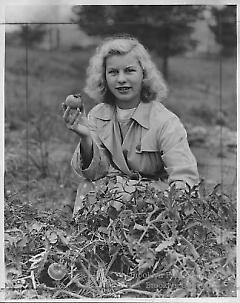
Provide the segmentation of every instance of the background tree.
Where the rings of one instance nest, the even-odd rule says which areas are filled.
[[[97,6],[74,6],[73,11],[76,15],[75,21],[79,23],[80,28],[84,30],[89,35],[96,36],[98,35],[102,37],[123,32],[131,34],[137,37],[149,50],[154,51],[163,59],[163,63],[162,70],[165,77],[168,78],[168,61],[169,57],[183,52],[194,47],[197,42],[190,36],[194,29],[193,24],[199,17],[205,6],[196,6],[182,5],[176,6],[172,5],[156,6],[152,5],[108,6],[105,5]]]
[[[23,45],[28,45],[28,47],[32,47],[42,42],[46,33],[46,29],[44,25],[40,24],[36,24],[38,25],[22,25],[19,32],[19,37]]]
[[[209,26],[213,33],[214,33],[216,41],[221,45],[222,49],[222,54],[226,56],[230,56],[236,54],[237,46],[236,22],[236,5],[227,5],[222,8],[216,7],[217,6],[212,7],[211,12],[214,17],[215,21],[215,24]]]

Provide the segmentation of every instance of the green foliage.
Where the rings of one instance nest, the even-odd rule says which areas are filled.
[[[236,269],[236,206],[227,196],[220,192],[220,186],[216,186],[209,195],[204,194],[204,185],[200,185],[201,198],[196,188],[188,188],[184,193],[174,188],[168,191],[162,192],[152,183],[141,180],[133,184],[127,180],[121,184],[123,191],[119,194],[119,178],[105,177],[94,192],[89,193],[84,200],[84,205],[72,220],[59,211],[38,211],[30,205],[17,200],[12,196],[6,197],[5,208],[5,228],[6,286],[8,298],[42,298],[42,296],[54,298],[90,298],[117,298],[129,292],[138,297],[181,297],[232,296],[236,295],[235,289]],[[48,275],[50,266],[53,279]]]
[[[219,9],[216,7],[212,7],[211,11],[215,19],[216,24],[214,25],[210,25],[210,29],[211,29],[215,36],[216,41],[221,45],[222,49],[222,54],[226,56],[236,55],[237,47],[237,25],[236,14],[237,6],[235,5],[226,5],[223,9]]]
[[[87,34],[97,36],[107,36],[120,33],[127,33],[135,36],[148,48],[152,51],[154,51],[163,58],[164,62],[163,71],[164,75],[167,76],[167,60],[169,56],[175,55],[195,46],[196,42],[190,37],[193,30],[193,22],[196,21],[203,9],[203,6],[165,5],[161,6],[147,5],[123,5],[113,6],[109,5],[93,6],[85,6],[75,6],[73,9],[76,15],[75,19],[79,24],[80,28],[84,30]]]

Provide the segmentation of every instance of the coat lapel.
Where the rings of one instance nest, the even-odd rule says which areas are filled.
[[[98,113],[95,118],[98,118],[99,127],[98,128],[98,133],[99,137],[104,145],[112,155],[112,160],[121,171],[128,175],[131,175],[131,171],[129,169],[123,154],[122,147],[120,139],[121,138],[120,131],[118,124],[116,120],[115,112],[115,108],[111,106],[110,106],[106,108],[105,109],[104,113]]]
[[[129,168],[126,161],[124,156],[121,142],[121,138],[119,126],[116,120],[115,118],[113,123],[114,125],[113,137],[112,138],[113,152],[112,157],[114,162],[121,171],[128,175],[131,175],[132,173]]]

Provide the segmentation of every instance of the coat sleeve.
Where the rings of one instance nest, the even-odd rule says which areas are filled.
[[[175,183],[177,187],[185,187],[186,182],[191,187],[199,182],[199,178],[196,160],[190,149],[187,138],[187,133],[184,127],[180,121],[178,117],[174,116],[167,120],[165,122],[158,135],[160,149],[162,152],[162,159],[164,163],[165,168],[169,176],[168,181],[169,185]]]
[[[82,168],[81,149],[80,147],[81,139],[73,155],[71,162],[72,167],[74,171],[78,176],[82,176],[89,180],[94,181],[103,177],[107,174],[109,169],[110,163],[110,157],[109,153],[102,143],[97,133],[96,121],[90,110],[88,117],[88,123],[91,135],[93,142],[93,156],[92,160],[90,164],[87,168],[83,169]]]

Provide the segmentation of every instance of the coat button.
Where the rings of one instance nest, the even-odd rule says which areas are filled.
[[[141,144],[138,144],[136,147],[136,151],[140,152],[141,148]]]

